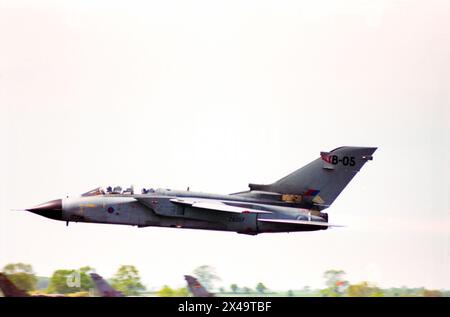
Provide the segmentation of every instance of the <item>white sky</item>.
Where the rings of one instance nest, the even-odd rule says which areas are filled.
[[[108,278],[123,264],[136,264],[149,288],[161,285],[184,286],[183,275],[204,264],[215,266],[224,286],[234,283],[253,287],[261,280],[271,289],[298,289],[304,286],[323,287],[323,271],[333,268],[346,270],[350,282],[369,280],[381,286],[424,286],[428,288],[450,288],[450,210],[449,206],[450,126],[450,2],[444,1],[177,1],[0,1],[0,267],[11,262],[30,262],[39,275],[49,275],[56,269],[89,265]],[[318,157],[319,152],[343,145],[379,146],[373,161],[366,165],[328,210],[330,221],[349,227],[311,233],[263,234],[255,237],[222,232],[131,227],[58,222],[10,208],[23,208],[68,195],[77,195],[99,185],[114,184],[199,190],[207,192],[228,193],[246,189],[249,182],[270,183]]]

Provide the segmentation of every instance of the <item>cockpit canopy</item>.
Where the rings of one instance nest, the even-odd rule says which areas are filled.
[[[81,195],[84,197],[90,196],[111,195],[117,194],[126,195],[133,195],[134,191],[133,186],[131,186],[126,189],[122,190],[122,186],[117,186],[111,187],[113,186],[108,186],[107,185],[106,190],[102,187],[98,187],[83,194]]]
[[[90,196],[95,196],[104,195],[105,193],[101,187],[99,187],[82,194],[81,196],[85,197]]]

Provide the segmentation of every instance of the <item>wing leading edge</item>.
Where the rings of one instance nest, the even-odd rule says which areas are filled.
[[[273,212],[241,207],[228,205],[220,202],[194,201],[196,200],[179,199],[175,198],[170,200],[174,203],[191,206],[191,207],[218,211],[236,213],[241,213],[246,214],[244,213],[266,214],[270,214]]]

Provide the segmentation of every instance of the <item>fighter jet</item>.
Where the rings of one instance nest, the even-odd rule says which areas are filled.
[[[99,275],[95,273],[90,273],[90,275],[101,297],[124,297],[124,294],[119,291],[116,290],[111,286]]]
[[[321,152],[320,157],[288,175],[270,184],[249,184],[249,190],[226,195],[166,189],[144,189],[137,195],[132,187],[124,190],[120,187],[109,187],[105,190],[100,187],[75,197],[54,200],[25,210],[49,218],[68,222],[80,222],[131,225],[139,227],[151,226],[229,231],[252,235],[271,232],[290,232],[324,230],[334,226],[328,222],[328,214],[322,211],[329,207],[367,161],[372,160],[376,147],[355,147],[343,146],[328,152]]]
[[[188,284],[188,287],[194,297],[212,297],[216,296],[214,294],[207,291],[198,281],[195,277],[188,275],[184,275],[185,279]]]

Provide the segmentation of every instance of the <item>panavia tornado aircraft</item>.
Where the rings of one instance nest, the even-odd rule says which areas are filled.
[[[118,291],[111,286],[99,275],[95,273],[90,273],[91,278],[94,283],[96,288],[98,292],[101,297],[124,297],[124,294],[119,291]]]
[[[184,275],[185,279],[188,285],[188,287],[190,291],[194,297],[212,297],[216,296],[214,294],[207,291],[200,283],[195,277],[188,275]]]
[[[226,195],[164,189],[144,189],[137,195],[131,187],[122,191],[121,187],[103,189],[99,188],[90,191],[78,197],[53,200],[26,210],[48,218],[70,222],[81,222],[132,225],[140,227],[154,226],[229,231],[253,235],[269,232],[290,232],[323,230],[334,225],[328,224],[328,215],[322,211],[329,207],[367,161],[372,159],[372,155],[377,148],[373,147],[355,147],[343,146],[328,152],[321,152],[320,157],[301,168],[271,184],[249,184],[249,190]]]

